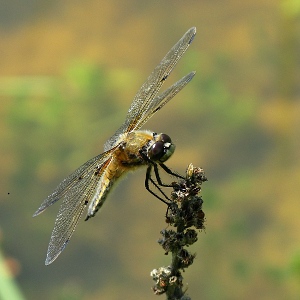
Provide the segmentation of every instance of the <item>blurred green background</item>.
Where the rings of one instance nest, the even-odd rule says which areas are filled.
[[[300,205],[299,201],[300,157],[300,0],[220,1],[165,0],[157,1],[128,0],[99,1],[93,0],[69,1],[3,0],[0,12],[0,174],[0,248],[2,253],[0,283],[0,299],[56,299],[69,300],[86,299],[156,299],[150,289],[153,284],[149,274],[152,269],[169,264],[171,256],[165,256],[157,241],[164,226],[165,206],[144,190],[144,170],[131,174],[113,191],[101,212],[88,222],[81,221],[68,247],[52,265],[44,267],[45,255],[59,205],[54,205],[38,218],[32,218],[32,214],[63,178],[84,162],[103,151],[103,144],[123,121],[135,92],[174,43],[192,26],[197,26],[197,37],[168,80],[166,87],[190,71],[198,71],[192,82],[148,122],[145,128],[169,134],[177,146],[175,154],[166,165],[182,174],[189,163],[203,167],[209,180],[203,187],[204,209],[207,219],[205,232],[199,233],[199,240],[192,249],[198,255],[195,262],[184,275],[189,294],[194,299],[300,299]]]

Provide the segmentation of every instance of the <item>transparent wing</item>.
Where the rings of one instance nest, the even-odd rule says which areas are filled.
[[[126,121],[124,123],[116,132],[105,144],[104,149],[107,150],[114,146],[120,134],[125,132],[129,132],[135,129],[139,129],[153,114],[151,108],[153,108],[152,100],[155,99],[158,107],[160,105],[156,101],[162,102],[163,98],[159,97],[158,99],[155,97],[163,84],[179,60],[185,52],[193,40],[196,33],[196,28],[194,27],[186,32],[183,36],[170,50],[150,75],[141,87],[134,98],[126,117]],[[168,96],[172,94],[171,90],[181,81],[182,89],[188,81],[184,84],[182,84],[184,78],[191,77],[191,73],[179,81],[176,83],[162,95]],[[163,102],[165,104],[172,98],[171,96],[168,100]]]
[[[148,119],[152,117],[152,115],[158,111],[169,101],[189,82],[191,81],[195,74],[195,72],[191,72],[180,80],[178,81],[158,96],[155,97],[151,102],[149,106],[142,116],[138,121],[137,119],[136,127],[134,128],[140,128],[143,124],[147,122]]]
[[[101,154],[91,159],[85,163],[77,169],[71,174],[62,181],[53,192],[53,193],[46,198],[42,203],[38,209],[33,215],[33,218],[43,212],[46,208],[50,206],[66,195],[71,188],[77,185],[90,174],[90,172],[94,170],[97,166],[101,165],[104,161],[108,159],[112,151],[108,151]]]
[[[85,208],[89,201],[93,196],[99,181],[99,177],[94,175],[94,173],[89,175],[82,180],[75,186],[69,189],[68,193],[64,196],[63,201],[57,216],[52,234],[50,240],[47,253],[45,264],[48,265],[54,261],[65,248],[71,237]]]
[[[52,194],[47,197],[33,216],[37,215],[44,211],[49,206],[53,204],[60,199],[63,198],[62,204],[58,213],[48,247],[47,257],[45,263],[47,265],[53,262],[64,249],[69,241],[76,227],[85,207],[93,197],[96,191],[97,186],[102,174],[103,167],[111,158],[111,150],[93,158],[81,166],[64,180],[61,183]]]

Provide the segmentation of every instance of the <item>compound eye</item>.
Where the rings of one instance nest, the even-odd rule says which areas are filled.
[[[166,134],[162,134],[164,133],[160,134],[160,140],[164,143],[171,143],[172,142],[170,137]]]
[[[149,151],[149,155],[150,159],[155,161],[158,160],[164,155],[165,151],[164,146],[164,142],[160,141],[158,141],[154,143]]]

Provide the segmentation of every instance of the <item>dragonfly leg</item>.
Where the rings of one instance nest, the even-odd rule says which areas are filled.
[[[171,184],[166,184],[162,182],[159,172],[157,163],[149,159],[149,157],[145,154],[146,153],[142,150],[141,149],[140,154],[144,160],[148,162],[148,165],[146,173],[145,183],[145,187],[150,193],[163,202],[169,206],[171,202],[170,198],[164,193],[161,187],[172,187],[175,185]],[[166,166],[162,163],[159,163],[159,167],[160,165],[164,171],[170,175],[174,176],[178,178],[183,178],[183,177],[173,172]],[[149,182],[151,182],[155,187],[164,197],[164,199],[158,195],[150,189]],[[154,181],[151,176],[152,168],[154,169],[155,177],[157,181],[157,182]]]
[[[178,178],[184,179],[186,178],[172,171],[171,172],[171,168],[170,170],[165,164],[161,163],[159,165],[163,168],[161,169],[165,169],[163,170],[170,175],[171,175]],[[172,184],[171,186],[173,186]]]
[[[147,190],[149,192],[157,198],[169,206],[169,202],[170,200],[167,195],[163,192],[159,185],[159,182],[158,184],[152,179],[151,174],[152,168],[152,164],[149,164],[147,168],[146,176],[145,181],[145,187]],[[149,186],[149,182],[151,182],[160,192],[164,197],[166,199],[164,199],[156,194],[156,193],[151,190]],[[155,164],[154,165],[157,169],[157,165]]]

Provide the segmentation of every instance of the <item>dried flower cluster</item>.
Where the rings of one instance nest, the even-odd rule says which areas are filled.
[[[163,248],[166,254],[172,252],[172,261],[170,266],[154,269],[150,274],[155,282],[153,289],[154,293],[158,295],[166,293],[168,300],[186,300],[190,299],[182,289],[183,285],[181,272],[193,263],[195,255],[191,253],[185,248],[191,245],[197,241],[197,230],[204,229],[204,225],[205,215],[202,209],[203,199],[198,195],[201,190],[201,184],[207,180],[204,173],[201,168],[194,168],[191,163],[187,169],[185,178],[173,183],[173,190],[171,194],[171,202],[167,210],[166,217],[166,223],[174,227],[174,229],[165,229],[161,231],[162,237],[158,242]]]

